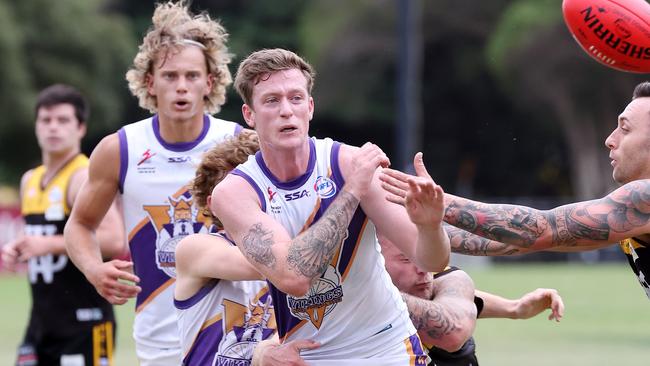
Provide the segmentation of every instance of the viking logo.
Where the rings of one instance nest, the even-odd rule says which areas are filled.
[[[312,285],[307,294],[303,297],[298,298],[289,296],[287,298],[290,311],[297,318],[310,321],[319,330],[324,318],[335,309],[338,303],[342,301],[343,295],[343,291],[339,281],[341,277],[336,268],[329,264],[324,274]]]
[[[155,256],[157,267],[170,277],[175,277],[175,249],[178,242],[188,235],[196,233],[207,233],[210,225],[211,221],[192,206],[192,199],[188,191],[187,191],[178,198],[169,197],[169,205],[143,206],[144,210],[148,212],[150,220],[157,232]]]
[[[273,307],[271,303],[271,297],[267,295],[264,301],[260,300],[252,301],[248,306],[239,304],[228,300],[224,300],[224,336],[219,345],[219,350],[212,363],[213,366],[248,366],[252,358],[254,346],[261,341],[270,337],[275,331],[276,324],[273,315]]]

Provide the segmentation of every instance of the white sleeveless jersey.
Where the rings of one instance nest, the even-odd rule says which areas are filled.
[[[209,282],[194,295],[186,300],[174,300],[178,320],[183,358],[183,366],[224,365],[250,365],[255,345],[259,342],[272,336],[276,330],[276,326],[271,298],[266,283],[262,281],[231,281],[215,279]]]
[[[126,229],[131,254],[142,291],[137,295],[134,328],[135,343],[154,348],[180,348],[179,338],[173,302],[173,286],[175,274],[175,246],[182,238],[192,233],[207,232],[212,222],[195,209],[187,184],[194,178],[196,166],[200,163],[203,153],[226,138],[239,132],[242,128],[238,124],[221,120],[205,115],[203,131],[195,141],[180,143],[166,143],[160,135],[159,122],[156,116],[125,126],[118,131],[120,146],[120,187]]]
[[[345,360],[349,362],[375,357],[383,350],[409,342],[405,340],[417,333],[410,320],[406,306],[384,267],[384,261],[376,238],[374,226],[359,206],[353,217],[343,243],[325,272],[312,286],[305,297],[297,298],[285,294],[269,283],[274,303],[279,335],[284,341],[299,339],[312,339],[321,343],[320,349],[302,351],[301,356],[310,363],[322,364],[319,360]],[[281,182],[268,170],[259,151],[231,173],[241,176],[251,184],[258,194],[262,210],[281,223],[293,238],[319,219],[343,187],[344,181],[338,165],[339,143],[328,139],[322,140],[313,138],[309,140],[310,157],[306,173],[290,182]],[[421,348],[419,341],[415,335],[413,348]],[[380,365],[382,360],[374,360],[372,365]],[[392,365],[401,364],[388,361]]]

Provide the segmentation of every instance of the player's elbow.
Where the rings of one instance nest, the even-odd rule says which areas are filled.
[[[311,286],[310,282],[300,279],[299,280],[291,281],[291,283],[287,284],[287,290],[286,292],[292,296],[297,297],[304,297],[308,292]]]
[[[311,284],[309,280],[305,278],[297,276],[283,276],[283,278],[276,281],[271,281],[280,291],[284,292],[289,295],[295,297],[302,297],[306,295],[310,288]]]
[[[436,346],[448,352],[455,352],[462,348],[463,346],[471,336],[473,331],[474,327],[464,324],[460,324],[454,331],[443,336],[440,340],[439,344]]]

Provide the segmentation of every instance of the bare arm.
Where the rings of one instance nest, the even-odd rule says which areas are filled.
[[[504,298],[500,296],[477,290],[475,295],[483,299],[484,304],[483,311],[479,314],[479,318],[496,318],[527,319],[533,317],[545,310],[550,308],[549,320],[554,319],[559,322],[563,315],[564,311],[564,305],[562,299],[556,289],[537,289],[527,294],[516,300],[512,300]]]
[[[230,244],[223,237],[205,234],[192,234],[181,240],[176,249],[176,275],[175,298],[179,300],[187,299],[196,293],[211,278],[230,280],[263,280],[262,276],[246,259],[237,247]]]
[[[349,223],[359,203],[359,198],[365,195],[373,171],[379,166],[387,163],[387,159],[381,150],[372,144],[366,144],[357,156],[358,168],[353,178],[349,180],[321,218],[295,238],[291,238],[283,226],[261,210],[256,193],[242,177],[230,175],[214,188],[211,210],[221,219],[227,232],[235,241],[246,257],[260,272],[282,291],[295,296],[302,296],[307,292],[313,280],[324,272],[346,235]],[[236,205],[232,204],[230,197],[239,197]]]
[[[96,231],[96,236],[100,245],[100,250],[103,258],[111,258],[121,255],[126,249],[126,241],[124,233],[124,227],[121,215],[118,211],[114,202],[103,217]],[[88,177],[88,169],[84,168],[78,170],[71,178],[68,193],[69,206],[74,208],[77,197]],[[65,251],[65,243],[61,235],[63,248]]]
[[[477,313],[474,301],[474,283],[464,271],[456,270],[434,280],[434,290],[433,299],[429,300],[402,293],[403,298],[407,305],[411,319],[425,345],[438,347],[450,352],[460,349],[474,331]]]
[[[430,210],[422,206],[418,199],[442,198],[442,191],[439,186],[432,184],[417,192],[420,196],[409,201],[406,205],[407,209],[386,203],[386,196],[379,179],[381,171],[377,171],[370,186],[369,193],[362,201],[361,205],[365,212],[380,232],[387,236],[405,255],[422,269],[427,271],[438,272],[442,271],[448,264],[450,251],[449,240],[442,224],[442,200],[438,200],[439,205]],[[356,168],[345,157],[344,151],[349,151],[353,148],[344,144],[341,148],[340,161],[344,176]],[[420,217],[414,221],[413,211]]]
[[[101,295],[114,304],[124,304],[128,298],[136,295],[140,288],[129,284],[122,283],[118,280],[138,282],[138,278],[131,273],[132,263],[118,260],[114,260],[106,263],[102,260],[101,247],[96,236],[97,228],[111,206],[117,193],[119,172],[119,143],[117,134],[112,134],[101,141],[91,155],[87,181],[78,192],[72,212],[65,229],[65,236],[66,246],[70,257],[75,264],[85,275]]]

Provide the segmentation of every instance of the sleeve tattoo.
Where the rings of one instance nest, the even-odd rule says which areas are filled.
[[[354,195],[342,190],[323,216],[306,231],[294,239],[289,247],[287,261],[289,268],[302,275],[312,279],[323,274],[336,251],[347,236],[347,229],[351,219],[358,206],[359,201]]]
[[[288,249],[287,262],[290,269],[304,276],[312,279],[322,274],[326,269],[334,254],[347,235],[347,228],[354,213],[360,201],[353,195],[342,190],[323,216],[307,230],[293,239]],[[263,227],[262,222],[253,224],[243,239],[242,245],[245,255],[258,263],[273,269],[276,263],[276,258],[272,251],[273,235],[271,231]]]
[[[273,244],[272,232],[264,228],[261,223],[256,223],[251,227],[249,231],[244,237],[242,242],[244,251],[247,256],[257,262],[270,268],[274,268],[276,259],[272,252],[271,247]]]
[[[526,249],[536,244],[541,237],[551,233],[549,246],[576,246],[580,240],[597,241],[608,241],[611,232],[624,233],[629,230],[647,224],[650,219],[650,180],[643,180],[630,183],[601,199],[570,204],[546,211],[537,210],[530,207],[500,204],[484,204],[468,200],[458,199],[449,204],[445,212],[445,221],[459,228],[496,242],[485,241],[469,235],[457,232],[449,235],[455,252],[478,255],[517,254],[517,248]]]

